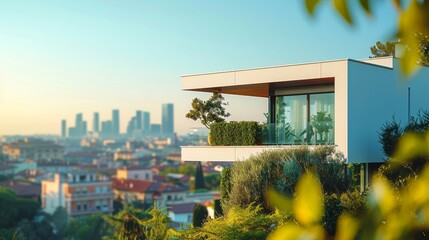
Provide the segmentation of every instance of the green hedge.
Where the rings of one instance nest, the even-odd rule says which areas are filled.
[[[224,146],[243,146],[256,145],[261,144],[261,125],[256,122],[252,121],[241,121],[239,122],[231,122],[213,123],[210,128],[211,141],[211,145]]]

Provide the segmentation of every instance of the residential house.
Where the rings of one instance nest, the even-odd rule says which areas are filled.
[[[171,204],[182,203],[186,199],[188,188],[176,186],[172,184],[136,179],[118,179],[116,177],[112,179],[113,187],[115,195],[115,199],[120,199],[126,204],[130,204],[136,201],[143,203],[151,204],[156,202],[157,206],[166,206]]]
[[[17,197],[26,198],[33,200],[37,202],[40,200],[41,189],[41,185],[35,183],[23,181],[10,180],[6,180],[8,181],[0,182],[0,186],[4,187],[12,191],[16,194]]]
[[[67,173],[56,173],[53,179],[42,181],[42,193],[41,198],[43,211],[51,214],[59,207],[63,207],[71,217],[78,217],[98,213],[111,213],[113,210],[113,201],[114,195],[112,189],[112,182],[106,178],[89,171],[79,170],[75,170]]]
[[[368,173],[384,159],[378,133],[383,124],[394,116],[396,120],[406,122],[421,109],[428,109],[429,96],[427,92],[429,88],[429,67],[421,67],[419,72],[408,79],[404,79],[397,59],[393,57],[383,57],[360,60],[349,59],[240,70],[182,76],[182,89],[188,91],[210,92],[262,98],[267,100],[268,123],[263,126],[266,135],[262,135],[262,145],[256,146],[182,146],[182,161],[236,161],[246,159],[250,156],[266,150],[288,148],[298,145],[334,145],[338,151],[343,153],[349,163],[359,163],[363,172]],[[368,178],[366,173],[366,184]]]
[[[51,141],[46,141],[38,139],[25,139],[23,140],[19,140],[15,142],[9,143],[3,145],[3,153],[9,156],[9,159],[13,160],[22,159],[29,159],[37,161],[46,160],[62,160],[64,157],[64,147],[57,144]]]

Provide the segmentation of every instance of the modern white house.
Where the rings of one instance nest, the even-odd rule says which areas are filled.
[[[366,170],[374,163],[382,162],[383,155],[378,133],[383,124],[394,116],[396,120],[404,123],[421,109],[429,109],[429,68],[423,66],[418,73],[408,79],[404,79],[399,68],[399,60],[393,57],[385,57],[360,60],[349,59],[240,70],[182,76],[182,89],[188,91],[212,92],[266,98],[268,103],[269,122],[265,127],[266,135],[262,141],[262,145],[250,146],[182,146],[182,161],[233,161],[244,160],[253,154],[272,149],[294,147],[298,145],[335,145],[338,151],[342,152],[349,163],[362,163]]]

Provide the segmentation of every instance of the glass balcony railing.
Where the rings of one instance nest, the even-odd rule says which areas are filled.
[[[299,123],[276,123],[266,124],[262,125],[261,134],[261,141],[263,145],[299,145],[303,144],[314,145],[319,145],[334,144],[334,125],[333,121],[325,121],[327,122],[317,121],[319,122]]]

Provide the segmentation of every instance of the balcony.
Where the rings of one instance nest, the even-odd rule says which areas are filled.
[[[83,209],[79,210],[73,209],[75,210],[70,210],[69,215],[71,216],[86,215],[100,213],[111,213],[113,210],[113,208],[107,207],[102,207],[98,208],[94,207],[90,207],[92,208]]]
[[[333,121],[326,122],[322,121],[313,121],[315,122],[304,123],[260,124],[253,122],[240,122],[224,123],[212,125],[211,131],[212,141],[212,146],[186,146],[182,147],[182,161],[223,161],[230,162],[244,160],[252,156],[265,151],[281,149],[296,148],[303,145],[307,145],[311,148],[316,146],[325,145],[334,145],[334,125]]]
[[[114,198],[114,194],[111,190],[110,192],[100,193],[70,193],[65,195],[67,199],[69,199],[73,201],[76,200],[89,200],[100,199],[104,199],[108,198],[112,199]]]

